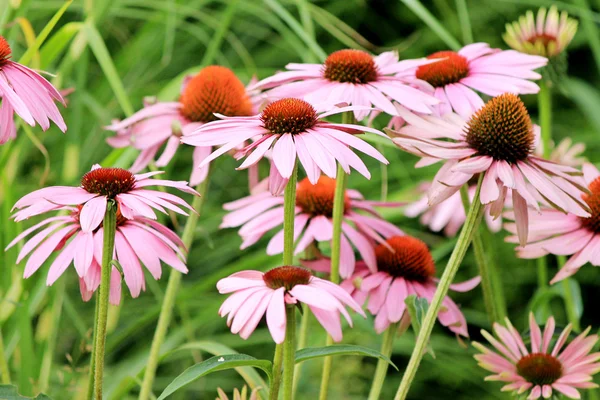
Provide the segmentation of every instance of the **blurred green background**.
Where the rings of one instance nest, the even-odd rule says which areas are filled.
[[[176,100],[182,77],[212,63],[231,67],[245,83],[253,76],[266,77],[290,62],[319,62],[330,52],[350,46],[376,53],[396,48],[402,58],[416,58],[449,46],[406,5],[423,4],[456,41],[465,44],[466,24],[460,20],[454,0],[408,1],[377,0],[373,1],[347,0],[316,1],[294,0],[214,1],[200,0],[74,0],[28,65],[54,73],[53,81],[60,89],[75,88],[63,113],[69,129],[64,136],[53,126],[48,132],[20,130],[17,140],[0,147],[0,244],[3,249],[14,236],[36,221],[16,224],[9,220],[10,208],[19,197],[43,185],[75,185],[94,162],[129,167],[136,153],[115,153],[105,142],[107,134],[102,127],[139,109],[145,96]],[[206,358],[213,352],[232,352],[218,347],[215,342],[258,358],[272,359],[274,346],[264,324],[246,341],[230,333],[217,311],[224,297],[216,293],[215,281],[241,269],[268,269],[280,263],[280,257],[265,256],[266,239],[243,252],[237,249],[241,242],[234,229],[219,230],[223,203],[247,195],[247,174],[235,171],[236,161],[223,157],[214,163],[210,186],[188,263],[189,270],[178,293],[176,315],[163,348],[164,355],[154,386],[156,396],[176,376],[201,357]],[[45,268],[26,281],[21,278],[23,265],[14,266],[17,250],[11,250],[0,257],[0,326],[13,381],[25,396],[43,391],[55,399],[84,398],[94,305],[81,301],[76,276],[70,269],[52,288],[45,287]],[[600,65],[600,0],[557,2],[541,0],[466,0],[474,39],[506,49],[501,37],[505,26],[527,10],[555,4],[580,20],[580,29],[569,49],[569,77],[557,82],[554,106],[554,138],[570,137],[587,145],[586,156],[594,163],[600,148],[600,93],[597,76]],[[134,300],[124,291],[122,307],[110,309],[105,396],[114,400],[136,398],[169,272],[165,267],[162,281],[147,280],[147,291]],[[413,399],[502,399],[510,396],[499,391],[501,384],[483,382],[484,372],[474,363],[472,346],[459,343],[449,331],[436,326],[432,341],[436,359],[426,355],[408,398]],[[487,253],[494,254],[502,276],[511,318],[517,328],[525,332],[527,313],[550,305],[560,327],[566,324],[561,287],[536,292],[535,262],[516,259],[511,245],[504,244],[502,232],[485,241]],[[14,61],[19,59],[65,1],[0,0],[0,32],[12,45]],[[329,399],[365,399],[370,385],[376,361],[355,357],[335,358]],[[415,158],[389,146],[384,149],[389,162],[388,175],[389,200],[415,200],[417,184],[432,177],[438,166],[414,170]],[[583,326],[600,327],[596,294],[600,284],[596,268],[583,267],[573,282]],[[432,248],[440,272],[455,243],[451,239],[424,230],[416,220],[403,217],[401,209],[385,210],[384,215],[407,232],[425,240]],[[219,386],[229,393],[245,381],[235,372],[221,372],[199,380],[173,395],[172,399],[213,399]],[[466,315],[472,340],[481,340],[480,328],[489,329],[480,287],[469,293],[452,295]],[[393,360],[401,371],[390,370],[381,399],[392,399],[415,341],[411,330],[395,342]],[[372,319],[356,318],[354,329],[346,329],[343,341],[379,349],[381,337],[374,333]],[[313,399],[318,396],[321,360],[305,362],[297,399]],[[379,199],[383,188],[379,164],[365,159],[374,174],[370,182],[353,173],[349,184],[370,199]],[[191,148],[183,148],[167,169],[168,179],[188,180],[191,166]],[[477,274],[473,254],[469,252],[456,280],[464,280]],[[308,345],[324,346],[324,333],[313,318]],[[536,97],[523,96],[533,118],[537,118]],[[382,116],[376,122],[382,128],[388,121]],[[600,395],[588,391],[588,399],[599,399]],[[551,259],[550,274],[556,271],[555,261]]]

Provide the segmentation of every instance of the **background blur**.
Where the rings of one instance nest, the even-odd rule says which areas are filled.
[[[64,137],[54,126],[45,134],[38,128],[19,132],[17,140],[0,147],[0,249],[35,220],[18,225],[8,220],[14,200],[42,185],[75,185],[94,162],[129,167],[136,153],[115,153],[105,142],[107,134],[102,127],[139,109],[145,96],[176,100],[183,76],[211,63],[229,66],[245,83],[253,76],[266,77],[290,62],[319,62],[330,52],[350,46],[376,53],[396,48],[403,59],[421,57],[449,47],[405,3],[418,5],[418,1],[304,0],[75,0],[29,65],[55,74],[53,81],[60,89],[75,88],[63,113],[69,129]],[[210,186],[188,263],[190,273],[185,277],[177,299],[177,313],[164,346],[165,357],[156,375],[156,396],[176,376],[201,357],[236,351],[271,360],[274,346],[266,328],[262,326],[246,341],[230,333],[217,311],[225,297],[216,293],[215,281],[241,269],[272,269],[281,258],[265,256],[266,239],[243,252],[235,229],[219,230],[223,203],[247,195],[247,174],[235,171],[236,161],[225,157],[214,163]],[[0,256],[0,324],[13,379],[23,395],[35,395],[40,389],[55,399],[82,398],[86,380],[94,305],[81,300],[75,273],[71,269],[51,288],[45,287],[45,268],[26,281],[21,278],[23,265],[14,266],[17,248]],[[580,20],[579,31],[569,49],[569,78],[561,80],[555,91],[554,138],[570,137],[587,145],[586,157],[599,162],[600,138],[600,91],[597,86],[600,63],[600,0],[555,2],[542,0],[467,0],[474,41],[486,41],[494,47],[507,48],[501,38],[505,26],[527,10],[555,4]],[[107,352],[106,395],[110,400],[136,398],[169,272],[165,267],[162,281],[147,280],[147,291],[134,300],[124,291],[122,307],[111,309]],[[410,394],[410,399],[506,399],[498,383],[483,383],[484,373],[472,358],[473,348],[438,326],[431,342],[437,358],[426,355]],[[526,314],[549,303],[560,327],[566,322],[560,287],[536,293],[535,263],[516,259],[511,245],[503,243],[504,232],[485,240],[486,252],[494,254],[501,271],[512,321],[520,331],[526,331]],[[48,0],[0,0],[0,30],[13,48],[13,59],[17,61],[64,2]],[[340,357],[334,360],[330,399],[365,399],[375,367],[375,359]],[[386,146],[389,200],[415,200],[417,184],[432,177],[438,166],[414,170],[415,157]],[[576,276],[575,288],[583,326],[600,327],[596,293],[600,285],[597,270],[587,265]],[[398,209],[384,212],[389,219],[431,246],[440,273],[455,241],[425,230]],[[220,372],[198,381],[173,395],[172,399],[214,399],[219,386],[229,393],[244,382],[235,372]],[[467,294],[452,294],[466,315],[472,340],[481,340],[480,328],[489,329],[479,287]],[[465,43],[454,0],[434,0],[421,2],[457,41]],[[355,318],[356,327],[345,331],[343,341],[379,349],[381,337],[374,333],[372,319]],[[297,399],[312,399],[318,396],[321,360],[305,362]],[[370,182],[353,173],[349,183],[371,200],[382,197],[380,165],[365,159],[374,174]],[[191,166],[191,148],[184,148],[166,170],[169,179],[188,180]],[[410,330],[396,342],[392,359],[403,371],[415,339]],[[392,399],[402,374],[390,368],[382,399]],[[477,274],[470,251],[456,280],[463,281]],[[309,345],[324,346],[324,332],[313,319]],[[537,116],[536,96],[523,96],[534,120]],[[381,127],[388,122],[382,117],[375,122]],[[589,399],[599,399],[598,394],[586,393]]]

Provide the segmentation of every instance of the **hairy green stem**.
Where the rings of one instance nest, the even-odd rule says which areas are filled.
[[[283,350],[284,344],[282,343],[276,345],[276,347],[273,362],[273,376],[269,393],[269,400],[277,400],[279,396],[279,390],[281,385],[282,371],[283,355],[284,351]]]
[[[97,334],[98,324],[98,320],[99,306],[100,302],[99,295],[96,295],[96,300],[94,318],[94,325],[92,333],[92,350],[90,360],[87,393],[86,400],[94,400],[94,388],[93,381],[94,383],[95,363],[95,355]]]
[[[379,359],[378,361],[373,381],[369,395],[368,400],[378,400],[380,396],[386,376],[389,364],[386,360]],[[393,348],[393,343],[399,326],[399,322],[390,324],[390,325],[384,334],[382,343],[380,353],[389,358],[391,356]]]
[[[564,295],[564,300],[566,313],[569,321],[572,324],[574,331],[579,332],[581,331],[580,321],[577,315],[576,306],[574,301],[569,278],[561,280],[561,284],[563,285]],[[558,265],[559,269],[563,267],[566,262],[566,256],[557,256]]]
[[[296,201],[296,194],[297,178],[298,164],[296,160],[295,162],[292,174],[285,188],[284,195],[284,225],[283,223],[284,238],[283,265],[293,265],[294,247],[294,225]]]
[[[432,300],[421,326],[414,349],[395,397],[394,400],[403,400],[407,397],[409,390],[426,349],[439,311],[443,301],[471,242],[474,232],[477,228],[480,222],[483,208],[480,199],[481,185],[485,174],[481,173],[479,178],[475,194],[464,224],[462,228],[455,247],[451,255]]]
[[[0,382],[3,384],[9,384],[11,383],[9,366],[5,357],[4,345],[2,333],[0,329]]]
[[[544,158],[549,158],[551,153],[552,135],[552,107],[551,90],[545,80],[541,78],[538,82],[540,89],[538,96],[539,120],[540,124],[543,153]]]
[[[296,343],[295,345],[296,326],[295,305],[286,305],[286,334],[283,346],[283,396],[284,400],[292,400],[293,396],[293,387],[294,375],[295,357]]]

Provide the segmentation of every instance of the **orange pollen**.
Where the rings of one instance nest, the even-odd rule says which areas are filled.
[[[432,257],[426,244],[419,239],[409,236],[395,236],[386,240],[386,244],[381,244],[376,247],[375,252],[379,271],[384,271],[395,277],[401,277],[405,279],[420,282],[425,282],[435,275],[435,265]]]
[[[86,173],[81,180],[81,186],[90,193],[94,193],[102,195],[112,199],[118,194],[128,192],[133,189],[136,181],[134,176],[130,171],[119,168],[99,168]]]
[[[535,385],[550,385],[559,379],[562,375],[562,365],[560,361],[552,355],[544,353],[531,353],[521,358],[517,363],[517,373],[527,381]]]
[[[272,289],[277,289],[284,287],[288,291],[292,289],[296,285],[306,285],[310,282],[312,275],[307,269],[293,266],[282,266],[270,270],[263,275],[263,280],[268,287]]]
[[[429,83],[435,87],[442,87],[452,83],[455,83],[468,76],[469,70],[468,62],[466,58],[453,51],[442,51],[431,54],[426,58],[430,59],[444,59],[444,60],[418,67],[416,73],[416,77]]]
[[[311,128],[317,123],[318,119],[317,113],[313,106],[306,101],[294,98],[285,98],[271,103],[265,107],[260,117],[264,127],[274,134],[297,134],[305,131]]]
[[[330,54],[325,61],[323,74],[325,78],[331,81],[352,83],[359,84],[363,84],[377,80],[378,74],[377,67],[372,56],[364,51],[351,49],[340,50]]]
[[[189,81],[182,93],[179,100],[182,105],[181,114],[191,121],[198,122],[209,122],[217,119],[213,113],[219,113],[228,116],[247,116],[252,115],[252,104],[243,84],[231,70],[225,67],[219,66],[208,66],[202,70]]]
[[[591,211],[591,216],[588,218],[579,217],[583,226],[590,230],[590,231],[600,233],[600,176],[593,181],[591,183],[588,188],[590,192],[589,194],[583,194],[582,199],[586,202],[589,207]]]
[[[4,37],[0,35],[0,66],[2,66],[11,56],[12,51],[11,50],[10,46],[7,41]]]
[[[333,212],[333,208],[336,185],[336,180],[322,175],[314,186],[306,177],[299,182],[297,189],[296,205],[301,208],[303,212],[312,216],[325,216],[331,219]],[[344,207],[344,213],[350,206],[350,202],[347,194],[345,194]]]
[[[555,36],[547,34],[548,33],[545,33],[541,34],[536,34],[528,38],[526,41],[534,45],[539,42],[541,42],[544,47],[548,46],[548,44],[552,42],[556,42],[557,38]]]

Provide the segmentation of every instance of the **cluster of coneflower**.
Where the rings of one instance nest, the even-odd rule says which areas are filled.
[[[448,290],[469,291],[484,280],[483,290],[498,340],[483,330],[496,352],[476,343],[479,364],[494,374],[488,378],[505,382],[504,390],[528,394],[530,399],[561,395],[579,399],[578,389],[595,387],[591,376],[600,370],[600,353],[589,354],[598,337],[585,331],[568,344],[570,324],[554,343],[555,319],[546,321],[543,333],[532,316],[529,329],[530,350],[507,318],[505,327],[497,323],[504,312],[498,285],[489,269],[481,268],[481,276],[459,284],[452,281],[472,240],[478,240],[478,225],[484,213],[491,230],[499,231],[501,216],[514,221],[505,225],[520,257],[537,258],[551,254],[572,255],[551,282],[564,280],[588,262],[600,266],[600,172],[590,164],[582,164],[567,143],[550,152],[551,142],[532,121],[519,95],[538,93],[540,73],[550,58],[562,53],[576,32],[576,22],[554,9],[541,10],[535,22],[531,13],[510,27],[504,40],[516,50],[491,49],[486,43],[469,44],[458,51],[439,51],[423,59],[401,60],[395,51],[374,56],[359,50],[338,50],[320,64],[288,64],[283,72],[245,86],[229,68],[210,65],[185,81],[178,101],[150,103],[133,115],[106,128],[116,134],[107,141],[112,146],[138,148],[139,156],[129,170],[95,165],[77,187],[48,187],[30,193],[16,202],[15,222],[48,212],[56,214],[24,231],[8,247],[28,238],[16,261],[27,258],[24,276],[29,277],[58,252],[49,268],[47,282],[51,286],[72,263],[79,278],[82,298],[86,301],[99,291],[90,379],[95,397],[101,400],[107,304],[120,302],[122,278],[135,298],[146,288],[143,267],[159,280],[162,262],[174,268],[147,364],[140,399],[149,398],[180,275],[187,272],[185,257],[200,210],[164,190],[149,190],[148,186],[171,187],[192,195],[210,196],[206,189],[212,160],[227,154],[242,162],[237,169],[249,169],[250,196],[226,204],[222,228],[239,227],[243,250],[269,234],[268,255],[284,254],[281,266],[268,271],[240,271],[217,282],[218,292],[229,295],[219,310],[233,333],[247,339],[266,316],[266,324],[276,346],[269,398],[277,400],[281,386],[285,400],[294,396],[294,352],[305,344],[296,342],[296,309],[312,313],[328,334],[327,344],[343,340],[341,314],[351,327],[352,319],[347,308],[365,318],[363,307],[374,316],[374,330],[386,334],[369,399],[379,398],[394,337],[412,321],[405,300],[411,296],[427,299],[429,306],[396,398],[405,399],[436,320],[453,332],[468,338],[467,322],[460,309],[447,294]],[[393,140],[398,147],[419,157],[417,168],[443,162],[432,182],[425,185],[426,195],[406,209],[408,216],[422,215],[422,222],[433,230],[460,236],[440,279],[427,245],[384,219],[376,207],[402,207],[403,203],[366,200],[360,192],[346,187],[346,177],[353,169],[369,180],[371,173],[357,152],[387,164],[385,157],[363,137],[364,132]],[[51,119],[65,132],[66,128],[54,101],[63,101],[59,92],[36,72],[10,60],[11,49],[0,36],[0,143],[15,137],[14,112],[27,123],[47,129]],[[194,146],[190,184],[155,178],[160,172],[142,172],[150,166],[163,167],[171,162],[181,144]],[[190,215],[184,238],[158,222],[156,212]],[[391,120],[385,134],[365,123],[381,112]],[[332,359],[324,359],[321,399],[326,398]],[[271,164],[268,179],[260,180],[258,166],[262,159]]]

